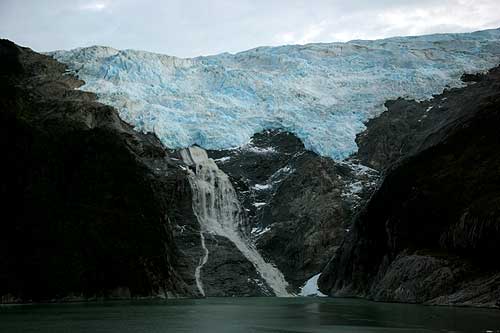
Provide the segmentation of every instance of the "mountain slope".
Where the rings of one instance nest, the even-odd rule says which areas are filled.
[[[389,110],[379,118],[371,121],[366,132],[358,137],[360,159],[366,163],[387,169],[384,181],[355,220],[353,230],[345,240],[335,257],[320,277],[319,283],[322,291],[331,295],[364,296],[375,300],[439,304],[500,305],[500,267],[495,257],[500,249],[500,138],[498,130],[500,123],[500,68],[496,67],[488,75],[467,76],[463,79],[478,81],[464,88],[453,89],[422,103],[400,100],[388,103]],[[407,130],[402,132],[399,125],[405,123]]]
[[[377,179],[376,171],[351,162],[336,162],[327,157],[322,157],[306,149],[301,141],[291,133],[280,131],[267,131],[254,135],[249,143],[237,149],[213,151],[209,152],[221,169],[230,176],[246,214],[245,230],[254,241],[258,249],[278,267],[296,292],[310,278],[318,274],[325,266],[349,230],[352,216],[372,192]]]
[[[84,83],[68,74],[64,65],[47,56],[38,54],[5,40],[0,40],[0,127],[3,172],[1,184],[2,204],[2,218],[0,224],[0,293],[3,302],[60,299],[86,299],[94,297],[179,296],[196,295],[191,263],[176,245],[172,231],[179,225],[190,225],[196,229],[198,225],[191,209],[191,195],[185,174],[165,152],[160,142],[154,136],[138,133],[120,119],[113,108],[98,103],[94,94],[73,90]]]

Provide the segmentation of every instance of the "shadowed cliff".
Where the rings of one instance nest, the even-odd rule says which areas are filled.
[[[185,175],[168,156],[156,137],[139,133],[120,120],[114,109],[96,102],[95,95],[76,90],[83,82],[66,72],[65,66],[47,56],[38,54],[5,40],[0,40],[0,136],[3,170],[0,190],[3,198],[0,228],[0,295],[3,302],[34,301],[67,298],[117,297],[194,295],[191,266],[175,244],[172,232],[176,224],[189,223],[197,227],[191,208],[190,192]]]
[[[319,283],[322,291],[331,295],[361,296],[376,300],[438,304],[453,304],[498,306],[500,301],[500,265],[495,258],[500,250],[500,68],[495,68],[485,75],[466,75],[462,78],[470,83],[467,87],[449,90],[431,100],[420,103],[400,99],[387,103],[388,111],[367,124],[367,130],[358,136],[359,152],[357,157],[365,164],[385,171],[384,181],[355,219],[353,229],[321,276]]]

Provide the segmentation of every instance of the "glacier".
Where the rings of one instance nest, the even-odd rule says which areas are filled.
[[[412,37],[400,37],[369,41],[357,40],[344,43],[320,43],[257,48],[235,54],[226,53],[187,59],[135,50],[119,50],[108,47],[97,46],[49,53],[67,66],[86,82],[80,89],[96,93],[100,102],[116,107],[121,117],[140,131],[154,132],[168,148],[185,148],[195,145],[208,149],[224,149],[242,146],[256,133],[268,129],[280,129],[292,132],[302,140],[307,148],[321,155],[341,160],[356,151],[355,135],[365,129],[364,122],[386,110],[383,103],[389,99],[402,98],[426,100],[448,88],[464,85],[459,79],[463,73],[481,72],[500,64],[500,28],[471,33],[457,34],[440,34]]]

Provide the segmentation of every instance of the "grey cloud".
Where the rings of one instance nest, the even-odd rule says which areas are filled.
[[[378,1],[368,0],[341,1],[337,0],[169,0],[165,1],[101,0],[74,1],[68,0],[0,0],[0,36],[41,51],[71,48],[98,44],[122,48],[140,49],[180,56],[194,56],[226,52],[235,52],[262,45],[276,45],[286,43],[326,42],[362,38],[379,38],[395,35],[420,34],[438,32],[461,32],[500,26],[500,7],[497,0],[382,0]]]

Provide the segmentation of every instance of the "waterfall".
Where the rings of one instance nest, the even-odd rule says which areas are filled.
[[[200,234],[201,244],[204,254],[200,259],[199,263],[195,270],[195,278],[197,287],[199,291],[202,296],[205,296],[205,292],[203,286],[203,284],[201,278],[201,270],[208,260],[209,253],[208,249],[205,244],[205,238],[202,230],[200,230]]]
[[[288,285],[282,273],[273,265],[265,261],[253,245],[243,236],[241,229],[243,218],[242,210],[235,191],[227,175],[219,169],[213,159],[209,158],[205,150],[196,147],[181,150],[181,156],[184,162],[195,170],[189,169],[189,180],[193,193],[193,209],[201,226],[200,237],[205,254],[196,270],[196,280],[200,293],[204,295],[203,285],[199,274],[203,265],[208,261],[209,252],[205,245],[203,233],[209,233],[228,238],[254,266],[256,270],[271,288],[278,297],[291,296],[286,289]]]

